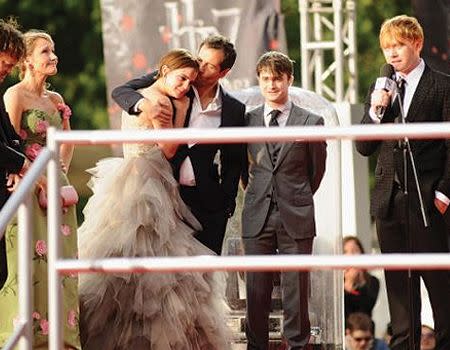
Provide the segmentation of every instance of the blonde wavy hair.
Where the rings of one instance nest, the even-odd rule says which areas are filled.
[[[19,76],[22,80],[24,76],[27,69],[27,66],[25,62],[25,58],[29,56],[33,51],[35,47],[36,43],[38,39],[43,39],[48,41],[54,45],[54,42],[51,36],[47,33],[43,31],[39,30],[34,30],[34,29],[24,33],[25,51],[25,55],[24,59],[22,59],[18,65],[19,67]]]

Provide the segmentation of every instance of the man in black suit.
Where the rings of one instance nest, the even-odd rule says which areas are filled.
[[[11,183],[8,179],[9,174],[16,174],[28,167],[29,163],[21,152],[20,139],[15,132],[5,108],[2,95],[0,99],[0,209],[4,205],[8,198],[11,190]],[[25,46],[22,34],[16,27],[15,22],[11,21],[6,22],[0,19],[0,84],[16,64],[25,54]],[[7,275],[7,267],[5,241],[2,232],[2,237],[0,240],[0,289],[6,281]]]
[[[442,215],[447,214],[450,195],[450,140],[411,140],[410,144],[416,167],[425,210],[429,223],[427,228],[422,219],[418,193],[409,157],[406,153],[408,163],[406,181],[403,175],[404,153],[405,141],[361,141],[356,144],[359,153],[368,156],[379,150],[375,176],[375,186],[371,199],[371,214],[375,217],[378,237],[382,253],[433,252],[448,252],[447,239],[448,228],[445,223]],[[420,54],[423,44],[423,31],[415,18],[402,15],[385,21],[380,30],[380,44],[387,63],[392,65],[395,71],[393,78],[400,82],[398,94],[376,89],[372,86],[367,96],[362,124],[385,123],[392,123],[400,118],[400,103],[403,107],[406,122],[410,123],[450,121],[450,77],[430,69],[421,58]],[[419,350],[420,340],[420,313],[421,309],[419,276],[423,279],[428,291],[433,311],[437,342],[437,349],[450,349],[450,292],[448,271],[430,271],[413,271],[409,281],[407,271],[385,271],[387,289],[393,334],[390,346],[392,350],[410,349],[408,345],[411,337],[415,337],[415,349]],[[408,288],[411,292],[412,310],[408,296]],[[414,329],[409,329],[410,320],[414,320]],[[379,112],[380,106],[385,109],[384,115]],[[406,186],[408,195],[403,194]]]
[[[311,254],[316,230],[315,224],[313,195],[319,187],[325,171],[326,157],[326,141],[308,143],[299,141],[282,143],[249,143],[248,148],[248,183],[246,187],[242,217],[242,232],[245,255],[304,254]],[[265,103],[246,114],[246,124],[250,127],[282,127],[312,125],[323,125],[323,118],[298,107],[289,100],[288,90],[293,81],[293,64],[289,57],[279,52],[272,51],[264,54],[259,58],[256,68],[259,84]],[[309,272],[288,271],[281,273],[281,281],[283,316],[283,334],[289,345],[289,349],[298,350],[307,348],[310,335],[310,323],[308,310]],[[246,275],[247,308],[246,321],[246,331],[248,342],[247,350],[269,350],[269,318],[274,272],[252,272],[248,271]]]
[[[174,175],[180,184],[180,193],[182,198],[202,225],[203,229],[196,238],[220,256],[228,218],[233,214],[235,207],[235,200],[244,157],[244,146],[239,144],[202,144],[188,143],[180,146],[175,155],[170,161],[174,171]],[[226,76],[236,60],[236,52],[232,43],[222,36],[209,36],[201,43],[198,54],[200,66],[199,74],[188,95],[191,101],[184,127],[206,128],[233,127],[244,126],[245,106],[226,92],[219,83],[220,79]],[[170,104],[161,99],[151,100],[145,98],[135,90],[149,86],[154,82],[155,73],[153,73],[130,81],[112,91],[112,98],[129,114],[139,114],[141,119],[157,120],[160,124],[169,123],[172,114]],[[220,155],[220,163],[216,161]]]

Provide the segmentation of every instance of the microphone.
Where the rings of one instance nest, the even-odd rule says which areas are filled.
[[[392,78],[395,74],[394,67],[390,64],[384,64],[380,70],[380,77],[376,81],[374,89],[380,89],[385,91],[390,92],[396,91],[396,82]],[[376,114],[377,118],[381,120],[384,114],[385,110],[385,106],[377,106],[376,109]]]

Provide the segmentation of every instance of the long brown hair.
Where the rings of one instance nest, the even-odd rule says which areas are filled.
[[[199,65],[195,57],[189,51],[185,49],[178,48],[171,50],[165,55],[160,59],[158,67],[158,73],[156,79],[162,78],[162,68],[165,66],[171,70],[183,68],[194,68],[197,72],[199,69]]]

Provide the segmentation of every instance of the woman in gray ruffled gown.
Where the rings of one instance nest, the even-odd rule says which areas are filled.
[[[219,273],[178,272],[169,274],[153,273],[133,273],[85,274],[80,276],[81,320],[83,349],[134,350],[146,349],[159,350],[215,349],[222,350],[229,348],[228,330],[225,322],[224,275]],[[80,258],[88,258],[210,255],[215,254],[192,236],[201,227],[179,196],[178,187],[167,159],[175,153],[177,144],[124,144],[124,158],[112,158],[101,160],[91,172],[93,176],[90,183],[93,193],[84,210],[85,220],[79,230]],[[160,60],[159,72],[154,84],[140,92],[145,96],[155,94],[170,99],[173,107],[173,127],[183,127],[190,100],[185,96],[198,72],[198,63],[188,51],[175,48]],[[139,123],[139,118],[122,113],[122,129],[137,129],[160,128],[160,125],[144,126]]]

